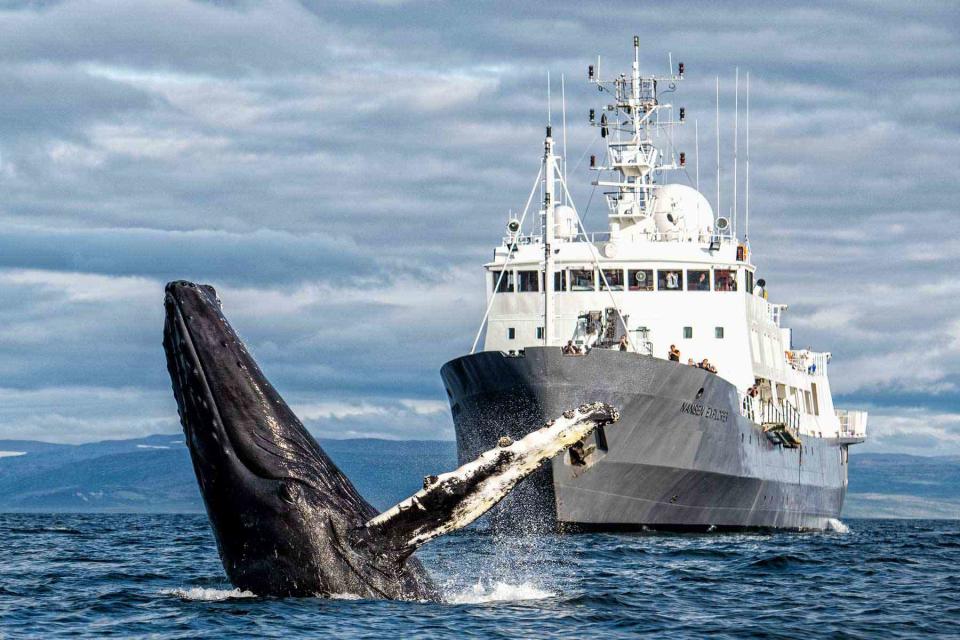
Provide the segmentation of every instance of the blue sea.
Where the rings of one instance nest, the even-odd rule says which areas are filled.
[[[447,603],[380,602],[349,599],[265,599],[235,590],[224,577],[205,515],[0,514],[0,637],[154,637],[159,638],[296,637],[378,638],[393,637],[563,638],[656,636],[674,638],[730,637],[777,637],[909,638],[927,634],[960,636],[960,521],[853,520],[826,534],[597,534],[500,538],[472,529],[429,543],[418,553],[445,591]]]

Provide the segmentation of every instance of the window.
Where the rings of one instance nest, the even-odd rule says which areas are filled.
[[[501,279],[501,271],[492,271],[493,283],[494,291],[499,293],[512,292],[515,290],[514,283],[514,272],[510,271],[504,273]]]
[[[819,404],[817,388],[816,383],[811,384],[812,393],[812,397],[813,411],[814,415],[819,415]]]
[[[683,338],[686,339],[692,339],[693,336],[693,332],[692,327],[686,326],[687,327],[683,327]]]
[[[688,276],[688,290],[693,291],[710,291],[710,273],[706,270],[689,270],[687,274]]]
[[[514,340],[516,335],[515,328],[511,327],[509,327],[507,333],[509,341],[510,340]]]
[[[723,339],[724,337],[724,327],[715,327],[715,338],[718,339]]]
[[[544,327],[537,327],[536,332],[536,337],[538,340],[542,340],[544,336]]]
[[[570,269],[570,291],[595,291],[594,273],[593,269]]]
[[[566,271],[562,270],[554,272],[554,291],[566,291]]]
[[[539,291],[540,275],[540,271],[518,271],[517,276],[520,292],[535,292]]]
[[[676,270],[658,270],[658,290],[679,291],[683,290],[683,271],[678,269]]]
[[[752,294],[754,287],[754,273],[750,271],[746,271],[746,290],[748,294]]]
[[[628,285],[630,291],[652,291],[654,288],[653,271],[649,269],[643,270],[628,270]]]
[[[728,292],[737,290],[737,269],[716,269],[714,272],[714,290]]]
[[[609,286],[609,289],[613,291],[620,291],[624,290],[623,274],[623,270],[619,269],[603,269],[603,277],[600,282],[601,290],[607,290],[604,280],[604,278]]]

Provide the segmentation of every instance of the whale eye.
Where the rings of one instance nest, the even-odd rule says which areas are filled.
[[[289,504],[294,505],[294,498],[290,486],[286,483],[280,483],[278,490],[278,497],[283,501]]]

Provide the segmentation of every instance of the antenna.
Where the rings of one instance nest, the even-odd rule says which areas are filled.
[[[733,180],[733,230],[734,236],[736,236],[737,224],[737,190],[738,146],[738,129],[739,107],[738,103],[739,79],[739,68],[735,67],[735,112],[734,135],[734,157]]]
[[[564,73],[561,77],[562,113],[562,133],[563,155],[563,176],[564,182],[566,182],[567,176],[567,145],[566,122],[565,99],[565,82]]]
[[[551,105],[551,88],[550,73],[551,72],[547,71],[547,85],[548,119],[547,124],[550,125],[551,123],[552,110]]]
[[[745,188],[745,229],[744,240],[748,242],[749,230],[749,179],[750,157],[750,75],[751,73],[747,72],[746,79],[746,165]]]
[[[719,116],[719,75],[716,78],[716,167],[717,177],[716,181],[717,195],[717,200],[716,215],[721,215],[721,186],[720,179],[721,175],[720,154],[720,139]]]

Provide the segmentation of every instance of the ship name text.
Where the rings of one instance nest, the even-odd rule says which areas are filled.
[[[681,413],[687,413],[695,416],[702,417],[724,423],[727,422],[729,415],[728,411],[704,405],[700,403],[695,403],[683,402],[681,405]]]

